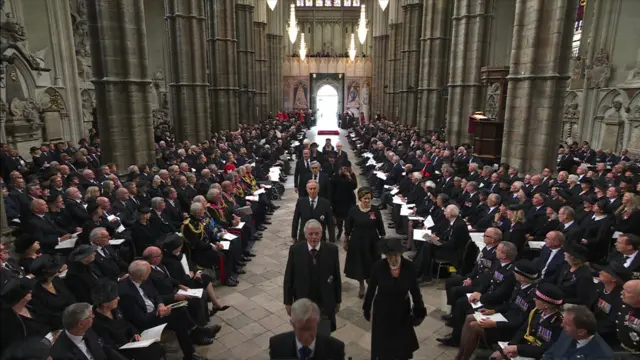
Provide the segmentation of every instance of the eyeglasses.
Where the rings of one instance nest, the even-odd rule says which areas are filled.
[[[496,238],[492,236],[485,234],[483,236],[491,239],[496,240]]]

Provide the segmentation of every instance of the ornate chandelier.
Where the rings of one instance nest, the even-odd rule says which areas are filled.
[[[360,44],[364,44],[367,35],[368,29],[366,26],[367,22],[366,15],[365,5],[361,5],[361,9],[359,21],[357,28],[357,31]]]
[[[307,49],[306,46],[304,33],[301,33],[301,38],[300,42],[299,55],[301,60],[304,61],[307,53]]]
[[[355,34],[352,33],[351,35],[351,39],[350,46],[348,51],[349,57],[351,61],[354,61],[356,56],[355,38]]]
[[[290,9],[290,16],[288,25],[287,30],[289,37],[290,43],[294,44],[297,38],[297,35],[299,30],[296,18],[295,9],[295,5],[291,2]]]
[[[384,12],[389,2],[389,0],[378,0],[380,6],[383,12]]]
[[[277,0],[267,0],[267,3],[269,7],[272,11],[274,10],[277,4]]]

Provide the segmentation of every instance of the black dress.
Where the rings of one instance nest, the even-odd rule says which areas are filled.
[[[0,310],[0,354],[11,345],[27,341],[30,339],[43,339],[51,330],[59,330],[52,328],[46,315],[39,313],[31,305],[27,305],[31,318],[17,314],[11,307],[2,307]]]
[[[121,312],[117,308],[112,311],[113,320],[98,311],[94,311],[95,317],[93,323],[92,328],[100,338],[104,341],[107,346],[117,349],[133,340],[134,335],[141,333],[123,318]],[[148,347],[132,349],[118,350],[120,353],[130,359],[158,359],[163,357],[165,353],[161,345],[157,342],[152,344]]]
[[[596,285],[593,281],[593,277],[588,266],[586,265],[581,266],[573,272],[570,271],[571,268],[569,264],[565,262],[563,266],[559,271],[556,285],[562,290],[564,302],[571,304],[584,305],[590,308],[594,304],[597,299],[598,294],[596,289]]]
[[[412,358],[413,352],[419,348],[418,340],[413,327],[414,315],[422,318],[427,315],[420,290],[418,286],[415,271],[409,260],[401,258],[400,272],[397,278],[393,278],[388,262],[382,259],[374,264],[363,307],[365,314],[370,312],[372,321],[371,360],[400,360]],[[411,305],[413,301],[413,316]]]
[[[347,216],[351,208],[356,205],[356,199],[354,191],[357,187],[357,180],[354,174],[350,180],[347,176],[336,174],[331,179],[329,185],[329,200],[330,200],[334,216],[338,219],[345,219]]]
[[[33,288],[31,304],[45,313],[49,317],[51,325],[54,329],[62,329],[62,314],[65,308],[76,302],[75,298],[65,285],[62,279],[55,277],[52,282],[57,294],[52,293],[46,289],[39,283]]]
[[[377,207],[372,206],[368,212],[362,212],[357,205],[351,208],[346,219],[345,229],[345,233],[348,238],[348,247],[345,264],[344,272],[346,277],[360,281],[370,278],[371,273],[371,266],[380,258],[379,243],[380,237],[385,235],[384,225],[380,211]]]

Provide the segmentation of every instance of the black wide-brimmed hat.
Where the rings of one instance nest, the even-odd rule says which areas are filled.
[[[634,273],[632,272],[622,264],[614,261],[608,264],[601,269],[601,272],[605,272],[614,278],[619,286],[621,286],[628,281],[632,279]]]
[[[524,210],[526,209],[526,205],[521,203],[515,203],[517,204],[512,204],[508,206],[508,210],[515,211]]]
[[[44,254],[34,260],[31,265],[29,269],[32,274],[41,279],[50,277],[58,273],[64,264],[56,257],[46,254]]]
[[[20,236],[14,241],[14,249],[15,253],[19,254],[23,254],[27,250],[33,246],[33,244],[38,240],[34,237],[28,234],[24,234]]]
[[[397,253],[401,254],[405,252],[406,250],[405,246],[402,243],[400,238],[395,237],[391,237],[386,239],[385,240],[381,247],[381,252],[384,254]]]
[[[82,244],[75,248],[68,257],[68,260],[72,262],[79,262],[84,259],[88,257],[92,254],[97,250],[97,246],[93,245],[86,244]]]
[[[182,246],[184,242],[182,236],[181,236],[177,234],[173,233],[168,235],[167,235],[164,239],[162,243],[162,249],[166,252],[171,252],[178,248]]]
[[[588,252],[587,248],[583,246],[578,244],[574,244],[566,243],[564,247],[564,251],[573,257],[579,260],[583,261],[587,261],[588,259]]]
[[[343,167],[350,167],[352,166],[350,161],[348,160],[344,160],[340,165]]]
[[[540,278],[540,274],[538,270],[534,264],[530,260],[522,259],[516,262],[513,272],[526,278],[531,281],[534,281]]]
[[[16,304],[20,301],[25,298],[25,296],[33,290],[34,282],[30,279],[26,277],[21,278],[9,280],[6,284],[4,284],[0,293],[0,297],[3,305],[10,307]]]
[[[92,295],[93,305],[98,306],[109,302],[115,299],[118,295],[118,285],[112,281],[104,280],[98,282],[92,291]]]
[[[147,214],[151,212],[151,208],[150,208],[146,206],[139,206],[137,210],[138,213]]]
[[[562,305],[564,301],[562,292],[560,288],[555,285],[547,283],[542,283],[537,286],[536,291],[534,296],[538,299],[553,305],[558,305],[556,306]]]

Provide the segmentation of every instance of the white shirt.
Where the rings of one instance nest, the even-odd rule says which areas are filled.
[[[577,340],[577,343],[576,348],[580,348],[587,345],[594,337],[594,335],[591,336],[585,339],[579,340]]]
[[[316,341],[314,338],[314,340],[308,348],[311,350],[311,354],[308,356],[311,358],[313,357],[315,350]],[[300,350],[303,346],[298,340],[296,337],[297,356],[300,358]]]
[[[313,211],[317,205],[318,201],[318,197],[314,198],[309,197],[310,205],[312,208]]]
[[[312,249],[317,249],[315,250],[319,251],[321,245],[320,243],[314,247],[313,247],[307,243],[309,252],[311,252]]]
[[[139,284],[134,281],[132,281],[142,298],[145,303],[147,313],[151,313],[155,308],[153,302],[149,299],[141,288]]]
[[[550,254],[548,259],[541,273],[543,277],[545,273],[549,264],[560,249],[561,248],[556,248],[558,249],[549,249],[551,250],[551,254]]]
[[[630,255],[629,256],[623,265],[624,265],[624,267],[628,268],[631,264],[637,255],[638,253],[638,251],[637,251]]]
[[[71,334],[67,331],[65,329],[65,332],[67,336],[82,352],[89,360],[93,360],[94,358],[89,351],[83,338],[83,336],[78,336]]]
[[[574,221],[570,221],[569,223],[564,224],[564,229],[566,229],[571,225],[575,222]]]
[[[103,257],[106,257],[106,250],[102,247],[97,247],[96,251],[97,250]]]
[[[185,272],[185,274],[189,275],[189,271],[190,271],[186,256],[185,257],[184,254],[181,257],[180,261],[183,269]]]

